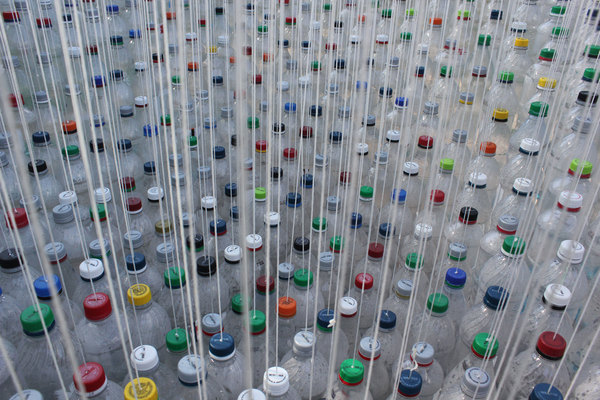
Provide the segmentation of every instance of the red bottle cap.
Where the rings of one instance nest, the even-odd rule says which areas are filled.
[[[83,385],[83,391],[79,384],[75,373],[73,376],[73,380],[77,390],[81,392],[84,391],[87,393],[93,393],[97,391],[102,388],[107,380],[105,374],[103,367],[99,363],[93,362],[88,362],[81,365],[78,368],[79,375],[81,376],[81,382]]]
[[[444,202],[445,198],[445,193],[441,190],[433,190],[431,191],[430,200],[432,200],[434,204],[440,204]]]
[[[369,257],[379,259],[383,257],[384,249],[384,245],[380,243],[377,243],[373,242],[368,245],[368,255]]]
[[[433,139],[431,136],[425,135],[423,135],[419,137],[418,142],[418,146],[422,148],[426,148],[428,149],[433,147]]]
[[[285,158],[288,160],[295,160],[296,156],[296,149],[292,147],[293,148],[284,148],[283,153],[284,158]]]
[[[20,94],[10,94],[9,97],[9,102],[11,106],[11,107],[15,108],[19,106],[24,104],[24,99],[22,95]]]
[[[301,129],[301,137],[304,138],[311,138],[313,135],[313,128],[309,126],[303,126]]]
[[[266,293],[267,291],[267,283],[266,276],[263,275],[256,279],[256,287],[259,292]],[[274,290],[275,284],[274,279],[271,275],[269,278],[268,291],[270,292]]]
[[[96,292],[98,293],[88,295],[83,301],[83,305],[85,317],[89,320],[93,321],[97,321],[102,320],[108,317],[112,313],[112,308],[110,300],[108,295],[101,292]]]
[[[560,334],[553,332],[549,331],[545,331],[539,336],[537,344],[537,351],[543,356],[549,359],[556,360],[562,358],[565,352],[566,348],[566,341]]]
[[[355,279],[355,286],[359,289],[363,289],[368,290],[372,288],[374,280],[372,275],[368,273],[358,273]]]
[[[16,228],[22,228],[28,225],[28,219],[25,208],[15,208],[10,211],[11,212],[15,220]],[[6,223],[8,227],[13,228],[11,219],[9,213],[7,213],[6,218]]]
[[[133,213],[134,213],[142,209],[142,200],[138,197],[128,197],[126,201],[126,208],[128,212]]]

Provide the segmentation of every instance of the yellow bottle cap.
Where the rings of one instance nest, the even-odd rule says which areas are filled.
[[[541,77],[538,81],[538,87],[542,88],[553,89],[555,88],[557,83],[556,79],[553,79],[545,77]]]
[[[529,40],[527,38],[523,38],[519,37],[515,39],[514,46],[517,47],[528,47]]]
[[[148,378],[144,377],[140,377],[130,382],[125,386],[124,393],[124,400],[158,400],[158,393],[156,385],[154,381]]]
[[[217,52],[217,46],[209,46],[207,51],[208,51],[209,54],[216,54]]]
[[[170,233],[172,229],[172,225],[170,220],[166,219],[164,220],[160,220],[155,223],[155,232],[159,234],[159,235],[168,234]]]
[[[128,302],[136,306],[142,306],[150,302],[152,298],[150,289],[148,285],[144,284],[135,284],[128,289],[127,294]]]
[[[497,120],[507,120],[508,118],[509,113],[507,109],[497,108],[493,110],[493,118]]]

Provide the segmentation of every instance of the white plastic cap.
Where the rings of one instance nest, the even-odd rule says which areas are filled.
[[[59,203],[62,205],[70,205],[77,202],[78,198],[76,193],[73,191],[64,191],[59,194]]]
[[[203,375],[203,361],[200,356],[196,355],[186,355],[180,359],[177,365],[177,374],[180,381],[184,383],[189,385],[193,385],[198,384],[198,376],[202,381]]]
[[[96,203],[107,203],[111,201],[112,197],[110,189],[106,187],[102,187],[104,188],[96,188],[94,192],[94,196]]]
[[[417,174],[419,171],[419,165],[415,162],[405,162],[403,166],[403,172],[412,175]]]
[[[585,247],[579,242],[572,240],[565,240],[561,242],[561,243],[557,252],[557,255],[561,260],[569,262],[573,264],[578,264],[582,262],[584,257],[585,251]]]
[[[389,36],[386,34],[380,34],[376,35],[376,42],[382,43],[386,43],[389,42]]]
[[[142,345],[135,348],[130,355],[130,359],[133,366],[138,370],[143,372],[148,371],[154,368],[158,365],[159,361],[159,357],[156,348],[150,345]]]
[[[472,172],[469,176],[469,181],[472,185],[476,186],[480,186],[487,185],[487,176],[485,173],[479,172]]]
[[[288,91],[290,87],[290,85],[288,81],[279,81],[277,85],[278,90],[283,91]]]
[[[79,268],[80,278],[87,280],[93,280],[98,278],[102,276],[104,272],[103,264],[101,260],[92,258],[89,258],[80,263]]]
[[[201,206],[203,209],[210,210],[214,209],[216,207],[217,201],[215,197],[213,196],[205,196],[201,198]]]
[[[433,229],[431,225],[423,223],[420,223],[415,225],[414,233],[416,237],[424,239],[428,239],[432,237],[433,231]]]
[[[140,107],[144,107],[148,105],[148,100],[147,96],[136,96],[134,99],[135,106]]]
[[[302,76],[298,78],[298,85],[302,88],[307,88],[310,83],[310,78],[307,76]]]
[[[562,206],[568,209],[578,209],[582,207],[583,197],[582,195],[576,192],[566,191],[562,191],[559,196],[558,203]]]
[[[81,48],[79,47],[69,47],[68,50],[68,54],[70,58],[80,58],[81,56]]]
[[[530,194],[533,190],[533,183],[530,179],[526,178],[516,178],[513,184],[513,189],[514,189],[518,192]]]
[[[185,40],[188,41],[193,41],[197,40],[198,36],[196,32],[189,32],[185,33]],[[221,36],[219,36],[218,41],[219,39],[219,43],[221,43]]]
[[[237,245],[228,245],[224,250],[224,257],[226,261],[236,263],[234,262],[239,262],[241,259],[242,252],[241,251],[241,247]]]
[[[281,220],[280,214],[278,212],[272,211],[270,212],[269,212],[264,216],[264,220],[265,224],[272,227],[277,226],[280,224]]]
[[[222,45],[226,45],[229,43],[229,39],[228,35],[219,35],[217,39],[217,43]],[[198,35],[194,32],[191,33],[193,33],[197,36]]]
[[[246,389],[248,390],[244,390],[238,397],[237,400],[266,400],[266,398],[265,394],[261,391],[257,389]]]
[[[311,29],[316,30],[320,30],[321,26],[319,21],[313,21],[311,24]]]
[[[280,367],[270,367],[264,374],[263,386],[268,394],[274,396],[279,396],[283,395],[288,392],[289,386],[289,376],[286,370]]]
[[[307,330],[303,330],[295,334],[293,342],[293,348],[297,351],[306,353],[311,351],[315,343],[315,338],[312,331]]]
[[[10,400],[21,400],[24,398],[28,400],[43,400],[43,396],[42,395],[39,391],[32,389],[25,389],[20,393],[18,393],[11,397]]]
[[[528,152],[539,152],[541,146],[539,141],[535,139],[531,138],[523,138],[520,144],[520,148]]]
[[[153,201],[159,201],[159,200],[164,198],[164,191],[161,187],[155,186],[156,187],[152,187],[147,190],[147,196],[148,200]]]
[[[263,244],[263,240],[260,234],[250,234],[246,236],[246,247],[251,250],[256,250],[261,248]]]
[[[356,148],[356,152],[360,155],[364,155],[368,154],[369,149],[369,145],[366,143],[364,143],[360,142],[362,143],[357,143]]]
[[[359,343],[359,352],[362,357],[366,359],[374,359],[378,358],[381,354],[381,345],[379,341],[370,336],[366,336],[361,339]]]
[[[400,140],[401,135],[399,131],[395,130],[388,130],[386,133],[386,139],[391,142],[399,142]]]
[[[358,309],[358,304],[357,300],[352,297],[346,296],[339,299],[338,308],[341,315],[346,316],[352,316],[357,313]]]
[[[544,298],[546,302],[552,306],[559,307],[566,307],[569,303],[571,299],[572,295],[571,291],[565,286],[558,284],[551,284],[546,287],[544,294]]]

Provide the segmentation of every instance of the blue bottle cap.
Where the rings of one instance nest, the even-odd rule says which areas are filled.
[[[385,238],[387,238],[391,237],[394,233],[395,229],[392,225],[391,223],[381,223],[379,227],[379,235]]]
[[[143,127],[143,133],[144,137],[152,137],[153,135],[153,130],[154,132],[154,136],[157,136],[158,134],[158,127],[159,126],[155,125],[148,124]]]
[[[129,32],[129,38],[140,38],[141,36],[141,30],[139,29],[130,29]]]
[[[223,85],[223,77],[221,76],[213,76],[212,79],[213,85],[214,85],[218,86]]]
[[[350,227],[353,229],[357,229],[362,227],[362,223],[363,217],[360,213],[354,212],[352,212],[351,217]]]
[[[301,48],[305,49],[309,49],[311,46],[311,42],[307,40],[301,42]]]
[[[486,291],[483,301],[485,305],[492,309],[497,310],[502,310],[506,304],[508,300],[509,294],[505,289],[499,286],[490,286]]]
[[[104,76],[100,75],[96,75],[91,78],[91,82],[93,87],[103,87],[105,84],[105,80]]]
[[[291,192],[287,194],[286,203],[288,207],[293,208],[299,207],[302,203],[302,198],[300,193],[292,192]]]
[[[380,97],[391,98],[393,93],[393,89],[390,87],[380,87],[379,91],[379,95]]]
[[[226,184],[224,189],[225,193],[226,196],[231,197],[236,197],[237,195],[237,185],[235,182],[231,182]]]
[[[400,381],[398,387],[398,392],[403,395],[407,397],[412,397],[416,396],[420,393],[422,385],[422,378],[420,374],[415,370],[410,370],[406,369],[401,371],[400,377]]]
[[[313,186],[313,175],[311,174],[306,174],[302,175],[302,186],[305,188],[312,188]]]
[[[322,116],[322,107],[317,105],[311,105],[309,109],[309,114],[314,117],[315,116],[319,117]]]
[[[341,143],[342,141],[342,132],[338,131],[331,131],[329,134],[329,139],[331,143]]]
[[[211,119],[207,117],[208,118],[204,118],[204,128],[207,129],[215,129],[217,126],[217,122],[213,118],[212,122]]]
[[[119,69],[113,69],[110,74],[112,79],[115,80],[119,80],[123,79],[124,75],[124,74],[123,70]]]
[[[233,220],[238,220],[240,215],[238,206],[232,206],[230,210],[230,215]]]
[[[296,112],[297,106],[295,102],[286,102],[284,106],[284,110],[287,112]]]
[[[108,13],[111,14],[118,14],[119,12],[119,6],[117,5],[107,5],[106,8]]]
[[[222,146],[215,146],[213,150],[213,154],[215,159],[224,159],[226,156],[226,152],[224,147]]]
[[[48,132],[44,131],[37,131],[39,132],[34,132],[32,135],[32,140],[34,144],[46,144],[50,142],[50,135]]]
[[[231,355],[235,350],[235,345],[234,338],[229,334],[223,332],[212,336],[209,343],[209,351],[211,355],[218,357],[227,357]]]
[[[335,315],[334,310],[325,308],[319,311],[317,317],[317,324],[319,328],[320,329],[324,331],[331,331],[333,327],[329,327],[330,323],[331,320],[335,318]]]
[[[149,162],[145,162],[143,166],[144,170],[144,173],[148,175],[154,175],[156,172],[156,166],[154,161],[147,161]]]
[[[382,310],[381,312],[380,325],[379,325],[381,329],[391,329],[395,328],[397,322],[397,318],[395,313],[389,310]]]
[[[395,102],[395,106],[398,107],[407,107],[408,105],[408,98],[404,97],[396,97]]]
[[[417,66],[415,72],[415,74],[419,77],[423,77],[425,73],[425,66]]]
[[[37,278],[34,282],[34,288],[36,295],[39,299],[46,300],[51,298],[51,286],[50,279],[53,280],[55,287],[57,293],[60,294],[62,291],[62,285],[60,279],[56,274],[53,274],[49,277],[44,275]]]
[[[143,272],[147,266],[145,257],[142,253],[135,252],[132,254],[127,254],[125,257],[127,272],[135,274]]]
[[[401,204],[405,203],[407,194],[406,190],[402,189],[393,189],[391,198],[393,203],[397,203]]]
[[[459,268],[449,268],[446,273],[445,282],[448,286],[455,288],[460,288],[464,286],[466,282],[467,276],[465,271]]]
[[[215,229],[215,220],[211,220],[209,224],[209,230],[212,235],[215,235],[220,236],[226,233],[227,233],[227,229],[226,222],[222,219],[217,219],[216,222],[216,232]]]
[[[528,398],[528,400],[563,400],[563,396],[561,392],[555,387],[547,383],[538,383],[534,388]]]
[[[132,149],[132,144],[131,140],[127,139],[122,139],[117,142],[117,147],[119,150],[127,152],[128,151]]]

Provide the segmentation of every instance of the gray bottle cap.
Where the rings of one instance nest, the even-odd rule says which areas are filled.
[[[252,158],[248,158],[244,160],[244,166],[245,170],[252,170],[253,168],[253,162]]]
[[[122,118],[131,117],[133,116],[134,112],[133,107],[130,105],[125,105],[120,107],[120,115]]]
[[[297,70],[298,64],[299,63],[295,60],[286,60],[286,69],[290,71],[294,71]]]
[[[371,359],[375,359],[381,355],[381,346],[379,340],[375,340],[373,337],[368,336],[361,339],[359,345],[359,352],[364,358]]]
[[[50,55],[46,52],[40,52],[38,62],[42,64],[46,65],[51,63],[51,59]],[[16,5],[16,2],[15,3]]]
[[[400,141],[401,135],[400,131],[396,130],[388,130],[386,133],[386,139],[390,142],[396,143]]]
[[[435,352],[433,346],[425,342],[418,342],[413,345],[411,355],[416,363],[423,365],[431,364],[433,361]]]
[[[12,134],[11,134],[7,132],[0,132],[0,149],[5,149],[10,147],[12,143]]]
[[[315,166],[318,167],[323,167],[327,166],[329,161],[327,157],[322,154],[316,154],[315,157]]]
[[[181,222],[184,228],[185,227],[189,227],[190,223],[190,218],[188,212],[183,212],[181,215]]]
[[[224,118],[229,119],[233,117],[234,112],[232,107],[222,107],[221,110],[221,117]]]
[[[311,331],[303,330],[295,334],[293,344],[293,349],[295,352],[306,353],[310,353],[315,343],[315,337]]]
[[[351,108],[348,106],[340,106],[338,109],[338,117],[341,118],[349,118],[351,115]]]
[[[97,204],[102,204],[109,203],[112,199],[112,195],[110,189],[106,187],[101,187],[103,188],[96,188],[94,191],[94,197]]]
[[[0,151],[0,167],[4,167],[8,165],[9,163],[8,157],[6,153],[4,151]]]
[[[58,262],[63,259],[67,256],[65,245],[61,242],[52,242],[44,245],[44,251],[46,256],[50,262]]]
[[[410,297],[412,293],[413,288],[413,284],[412,280],[404,279],[402,279],[397,282],[394,288],[397,295],[399,296],[406,297]]]
[[[39,391],[31,389],[26,389],[19,393],[18,393],[12,396],[9,400],[20,400],[24,399],[29,400],[44,400],[42,395]]]
[[[573,123],[572,130],[575,132],[582,133],[586,134],[590,132],[592,125],[592,120],[589,118],[585,118],[585,121],[581,116],[577,116],[574,121]]]
[[[41,104],[48,103],[49,101],[48,95],[46,91],[41,90],[35,92],[35,100],[37,104]]]
[[[88,244],[89,254],[92,257],[99,258],[103,257],[100,240],[96,239],[92,241]],[[110,251],[110,244],[108,240],[104,238],[102,239],[107,255]]]
[[[461,92],[459,95],[459,100],[460,100],[466,103],[473,103],[474,99],[474,94],[470,92]]]
[[[178,52],[178,45],[172,43],[168,45],[169,56],[170,55],[176,55]]]
[[[37,210],[41,210],[42,208],[42,204],[39,196],[34,194],[30,196],[32,197],[26,198],[20,198],[19,202],[22,208],[28,208]]]
[[[70,222],[74,220],[74,215],[72,206],[67,204],[62,204],[54,207],[52,211],[54,222],[60,224],[64,224]]]
[[[285,92],[289,91],[290,86],[288,81],[279,81],[277,84],[277,89],[283,92]]]
[[[132,249],[137,249],[143,245],[143,238],[142,233],[136,230],[130,230],[123,235],[123,246],[127,249],[134,248]]]
[[[257,389],[247,389],[242,392],[241,392],[237,398],[237,400],[266,400],[266,396],[265,395],[261,390]]]
[[[437,115],[438,113],[439,107],[438,103],[426,101],[428,102],[425,102],[423,113],[430,115]]]
[[[202,317],[201,323],[202,331],[211,336],[217,333],[221,332],[223,324],[220,315],[216,313],[208,313]]]
[[[339,92],[339,85],[335,84],[336,83],[331,83],[328,87],[328,93],[333,94],[338,94]]]
[[[200,99],[204,101],[204,100],[208,100],[209,95],[208,90],[201,90],[200,93]]]
[[[194,386],[198,384],[198,379],[199,377],[201,382],[204,376],[203,371],[203,361],[199,355],[195,355],[186,355],[180,359],[177,365],[177,375],[179,380],[183,383],[187,385]]]
[[[203,180],[209,179],[211,176],[211,170],[210,166],[201,166],[197,168],[199,178]]]
[[[331,252],[321,252],[319,255],[319,268],[324,271],[329,271],[332,269],[335,258],[334,254]]]
[[[375,115],[370,114],[365,118],[363,118],[363,125],[366,121],[366,125],[369,126],[374,126],[376,123],[376,119]]]
[[[339,211],[341,204],[341,200],[336,196],[328,196],[327,199],[327,209],[335,212]]]
[[[174,261],[175,249],[174,245],[171,242],[161,243],[161,244],[157,245],[156,250],[156,255],[157,261],[164,263],[170,262]]]
[[[261,101],[260,104],[260,108],[261,112],[267,112],[269,106],[267,101]]]
[[[480,66],[474,66],[472,70],[472,75],[478,77],[487,76],[487,67],[482,65],[478,65]]]
[[[391,57],[388,63],[388,66],[391,68],[395,68],[399,67],[399,57],[394,56],[392,57]]]
[[[78,199],[78,198],[77,194],[73,191],[68,190],[60,193],[58,197],[59,197],[59,204],[64,205],[71,205],[77,203]]]
[[[307,12],[310,11],[311,5],[311,3],[309,2],[304,2],[301,4],[301,8],[303,12]]]
[[[452,137],[452,141],[458,143],[465,143],[467,139],[467,131],[465,130],[457,129],[453,131]]]
[[[378,165],[386,165],[388,162],[389,157],[388,152],[383,151],[379,151],[375,153],[374,158]]]
[[[461,388],[464,394],[465,394],[471,398],[477,399],[486,397],[490,387],[491,380],[488,374],[483,370],[479,368],[474,367],[470,368],[466,371],[461,384]]]
[[[500,216],[498,220],[497,226],[501,229],[508,232],[516,232],[516,231],[518,227],[519,221],[517,217],[507,214]]]
[[[175,167],[175,161],[179,167],[183,166],[183,158],[182,154],[170,154],[169,157],[169,164],[171,167]]]
[[[278,277],[281,279],[287,279],[285,280],[292,278],[294,273],[294,267],[291,263],[285,262],[278,264]]]
[[[452,257],[461,260],[467,257],[467,247],[462,243],[456,242],[454,242],[449,244],[448,254]]]
[[[171,182],[172,186],[184,186],[185,184],[185,173],[183,172],[178,172],[180,173],[175,173],[171,174]]]
[[[13,56],[9,57],[2,57],[2,61],[4,69],[8,69],[11,67],[11,63],[14,68],[17,68],[21,66],[21,62],[17,56]]]

